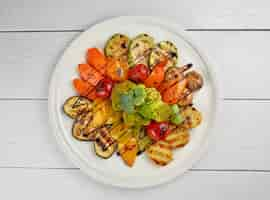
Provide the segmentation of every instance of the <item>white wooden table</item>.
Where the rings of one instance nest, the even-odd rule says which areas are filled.
[[[122,0],[109,1],[101,0],[78,0],[74,1],[36,0],[0,0],[0,111],[1,136],[0,143],[0,199],[23,199],[34,200],[63,199],[68,200],[81,199],[109,199],[114,200],[129,199],[133,200],[164,199],[205,199],[209,200],[246,199],[270,199],[270,194],[270,134],[269,130],[270,118],[270,23],[269,16],[270,2],[266,0],[228,0],[224,1],[198,0],[138,0],[134,1]],[[118,15],[153,15],[170,17],[183,26],[197,44],[211,60],[221,84],[221,94],[219,100],[222,108],[220,112],[220,121],[214,132],[214,138],[207,154],[199,163],[184,176],[164,186],[139,191],[118,189],[107,186],[94,182],[84,175],[67,160],[57,146],[48,125],[47,103],[48,83],[54,65],[68,43],[90,25],[109,17]]]

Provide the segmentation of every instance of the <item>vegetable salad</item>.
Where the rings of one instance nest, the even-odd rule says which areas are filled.
[[[140,34],[132,39],[123,34],[116,33],[107,41],[103,51],[97,48],[89,48],[86,53],[86,62],[78,65],[79,78],[74,79],[72,83],[78,95],[68,98],[64,104],[63,109],[65,114],[74,120],[72,131],[72,135],[75,139],[88,142],[92,141],[96,155],[104,159],[109,159],[116,151],[127,166],[132,167],[136,160],[137,156],[145,152],[151,161],[161,166],[169,164],[173,159],[173,149],[182,148],[190,141],[190,130],[198,126],[202,120],[202,115],[193,105],[194,94],[203,87],[203,79],[201,74],[191,69],[193,64],[179,65],[179,51],[172,41],[163,41],[156,43],[153,37],[145,33]]]

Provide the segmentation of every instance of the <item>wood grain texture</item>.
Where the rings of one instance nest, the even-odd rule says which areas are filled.
[[[225,172],[221,173],[211,172],[189,172],[183,177],[176,180],[170,184],[154,188],[139,190],[118,189],[102,185],[89,180],[89,178],[83,175],[77,170],[39,170],[17,169],[0,169],[0,174],[1,178],[0,183],[1,188],[5,188],[1,192],[0,197],[7,199],[24,199],[33,200],[37,199],[41,200],[58,199],[72,200],[77,199],[84,200],[93,199],[106,200],[104,199],[119,200],[126,199],[135,200],[139,199],[143,200],[154,199],[160,200],[165,199],[173,199],[182,197],[186,200],[204,199],[211,200],[243,199],[247,200],[256,199],[264,200],[269,199],[270,191],[264,188],[270,184],[270,174],[256,173],[237,173]]]
[[[269,61],[268,56],[270,49],[270,32],[189,32],[188,33],[197,45],[210,60],[221,84],[221,98],[270,98],[270,93],[266,92],[270,84],[269,73]],[[0,65],[3,67],[0,74],[0,84],[9,86],[1,88],[0,98],[47,98],[49,78],[59,57],[64,49],[73,38],[80,33],[62,32],[59,33],[37,32],[35,33],[0,33],[0,50],[1,54]]]
[[[48,86],[50,77],[51,74],[57,61],[65,47],[77,33],[2,33],[0,36],[0,49],[1,55],[0,64],[1,68],[0,79],[0,85],[8,87],[2,87],[0,96],[3,98],[42,98],[47,97]]]
[[[213,135],[207,155],[204,156],[200,163],[197,164],[195,169],[242,170],[270,170],[270,160],[266,153],[270,151],[270,135],[268,132],[268,112],[270,112],[270,102],[228,101],[223,101],[221,105],[222,109],[218,126],[213,131]],[[69,161],[65,159],[64,155],[58,148],[47,122],[47,101],[1,101],[0,110],[6,115],[0,115],[1,127],[4,131],[5,138],[0,141],[1,150],[0,153],[0,167],[20,167],[53,168],[67,168],[74,167]]]
[[[68,30],[79,29],[83,29],[96,22],[112,16],[127,15],[148,15],[167,16],[177,21],[186,28],[269,28],[270,24],[268,17],[270,3],[266,0],[257,1],[247,0],[240,0],[214,1],[208,0],[204,1],[190,0],[179,1],[175,0],[160,1],[152,0],[145,1],[139,0],[131,2],[124,0],[109,1],[101,0],[92,0],[86,1],[82,0],[72,1],[63,1],[46,0],[48,1],[34,0],[11,0],[7,1],[1,1],[0,6],[0,30],[4,31],[9,30],[60,30],[64,29]]]

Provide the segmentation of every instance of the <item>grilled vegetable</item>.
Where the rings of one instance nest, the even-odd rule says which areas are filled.
[[[111,97],[113,110],[117,111],[121,111],[122,110],[121,105],[121,98],[120,98],[122,94],[128,92],[128,91],[136,86],[137,85],[132,82],[127,80],[127,81],[122,82],[114,85],[113,90],[112,88],[112,93]]]
[[[129,79],[137,83],[144,82],[147,78],[149,76],[150,72],[149,68],[146,65],[142,64],[138,64],[133,67],[129,69],[128,74]]]
[[[94,129],[100,127],[105,124],[108,119],[113,115],[113,112],[110,100],[105,100],[98,103],[95,102],[95,105],[93,107],[93,118],[91,122],[87,127],[94,128]]]
[[[185,146],[189,141],[190,137],[189,133],[187,129],[177,128],[173,130],[165,139],[165,140],[173,149],[176,148]]]
[[[201,75],[200,73],[199,75],[199,73],[195,71],[190,71],[192,72],[188,72],[185,77],[186,78],[188,83],[187,84],[187,88],[192,91],[196,91],[200,89],[203,85],[203,79]]]
[[[96,155],[102,158],[107,159],[111,157],[115,151],[116,149],[116,145],[113,145],[109,146],[106,150],[102,150],[104,149],[96,142],[94,142],[94,148]]]
[[[115,141],[109,133],[109,131],[107,127],[103,127],[98,130],[98,133],[96,137],[96,141],[99,145],[104,151],[108,148],[115,143]]]
[[[106,70],[106,75],[114,81],[123,81],[127,79],[128,75],[128,65],[126,61],[121,61],[111,58],[109,58],[107,63]]]
[[[165,81],[177,80],[179,81],[183,79],[184,77],[184,72],[188,70],[192,67],[192,66],[191,62],[190,64],[187,64],[181,67],[169,67],[166,72],[165,77]]]
[[[111,132],[110,130],[110,136],[111,134],[112,138],[118,141],[119,138],[127,131],[127,127],[124,127],[126,126],[122,123],[119,124],[112,128]]]
[[[97,70],[93,67],[87,64],[80,64],[78,65],[78,69],[81,79],[82,77],[82,80],[86,81],[92,85],[95,86],[97,85],[99,81],[103,79],[103,77],[98,70]]]
[[[170,122],[176,125],[180,125],[184,120],[185,119],[181,116],[183,115],[177,114],[172,116],[170,121],[172,121]]]
[[[144,152],[153,142],[150,137],[146,136],[144,137],[143,138],[138,140],[138,145],[139,149],[137,154],[139,155],[140,154]]]
[[[184,97],[184,91],[186,87],[187,83],[186,79],[181,80],[183,81],[177,83],[163,92],[162,95],[162,97],[163,101],[169,104],[176,104],[180,99]]]
[[[146,128],[147,134],[152,140],[156,141],[163,140],[169,133],[170,135],[169,123],[165,122],[158,122],[152,121]]]
[[[93,67],[101,73],[101,74],[105,74],[106,69],[105,67],[107,62],[106,58],[100,50],[96,48],[91,48],[89,49],[88,49],[86,57],[87,59],[87,63]]]
[[[191,92],[190,94],[179,100],[177,103],[179,106],[188,106],[192,105],[193,98],[193,94]],[[185,94],[187,91],[184,91]]]
[[[96,137],[96,141],[94,143],[94,148],[97,155],[102,158],[106,159],[112,156],[116,149],[116,145],[114,140],[110,135],[107,128],[106,127],[102,127],[104,128],[99,129],[98,133]]]
[[[172,153],[170,144],[164,141],[160,141],[152,145],[148,148],[147,153],[148,157],[157,164],[163,166],[167,165],[167,164],[173,160],[173,153]]]
[[[113,111],[112,113],[105,123],[105,124],[110,125],[113,127],[114,127],[121,122],[122,114],[121,112],[115,112]]]
[[[128,53],[129,38],[125,35],[119,33],[115,33],[107,42],[105,48],[105,55],[108,57],[110,57],[121,60],[122,61],[127,61]]]
[[[101,80],[100,80],[97,85],[95,91],[96,89],[96,96],[100,98],[105,99],[109,97],[110,97],[113,86],[113,82],[109,78],[105,78]]]
[[[136,159],[137,154],[138,150],[138,146],[137,141],[135,138],[130,138],[127,143],[123,146],[124,147],[120,149],[120,154],[124,162],[130,167],[132,167]]]
[[[164,79],[165,73],[165,67],[167,63],[167,61],[169,60],[165,59],[154,66],[152,71],[151,73],[144,82],[144,83],[146,86],[147,87],[151,87],[158,88]]]
[[[75,89],[79,95],[87,98],[91,100],[93,100],[97,98],[95,92],[95,87],[90,84],[87,82],[80,79],[74,79],[73,81],[73,85]]]
[[[87,99],[83,97],[75,96],[68,98],[65,102],[63,107],[63,111],[70,117],[74,119],[83,112],[91,110],[92,108],[93,103]]]
[[[151,50],[154,46],[154,39],[150,36],[147,34],[141,34],[137,36],[130,42],[128,53],[128,62],[130,66],[134,66],[136,64],[143,64],[148,65],[149,55],[151,51]]]
[[[157,45],[150,54],[149,60],[149,64],[151,68],[161,61],[166,57],[168,58],[168,62],[166,66],[166,68],[174,66],[177,64],[178,56],[178,52],[176,47],[172,42],[168,41],[163,41],[157,44]]]
[[[195,108],[191,106],[186,106],[188,107],[184,107],[181,111],[182,112],[180,112],[182,116],[183,116],[185,120],[184,121],[181,125],[181,127],[189,129],[187,128],[194,128],[198,126],[201,122],[202,120],[202,116],[200,112]]]
[[[90,122],[91,122],[93,117],[93,113],[92,112],[88,112],[80,115],[78,117],[73,124],[72,130],[72,134],[76,139],[84,141],[90,141],[94,139],[95,139],[95,135],[94,131],[95,129],[88,126]]]
[[[131,131],[132,130],[128,129],[117,139],[118,147],[118,152],[120,153],[121,150],[130,139],[133,136]]]

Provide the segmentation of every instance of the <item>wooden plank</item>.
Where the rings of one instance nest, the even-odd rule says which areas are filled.
[[[270,49],[270,32],[243,32],[192,32],[190,37],[194,39],[194,43],[198,45],[206,55],[208,57],[216,72],[217,78],[221,87],[220,93],[223,98],[270,98],[270,94],[267,88],[270,83],[269,75],[270,70],[269,65],[268,53]]]
[[[270,93],[266,92],[270,84],[268,52],[270,51],[270,32],[189,32],[191,37],[207,56],[213,64],[214,69],[221,84],[221,97],[226,98],[270,98]],[[48,82],[52,71],[57,60],[65,47],[78,33],[0,33],[0,50],[1,54],[0,65],[3,69],[0,74],[0,85],[9,87],[2,87],[0,98],[47,98]]]
[[[24,166],[37,167],[74,167],[64,157],[57,145],[48,123],[47,108],[47,101],[2,101],[0,106],[5,114],[0,116],[0,120],[2,125],[2,129],[5,136],[5,139],[1,141],[2,145],[0,153],[0,166],[15,166],[20,167]]]
[[[0,34],[0,38],[1,48],[0,46],[1,58],[0,65],[2,68],[0,75],[0,85],[9,87],[3,87],[0,97],[3,98],[13,98],[17,97],[22,98],[43,98],[47,97],[48,87],[50,76],[59,57],[65,47],[77,33],[15,33],[11,34],[6,33]]]
[[[154,199],[160,200],[167,199],[174,199],[178,197],[183,197],[187,200],[205,199],[209,200],[246,199],[256,199],[259,197],[260,200],[269,199],[270,191],[264,188],[270,184],[270,174],[260,173],[237,173],[225,172],[221,173],[213,172],[189,172],[183,177],[177,179],[171,183],[166,185],[149,189],[137,190],[120,189],[95,183],[90,179],[82,174],[77,170],[40,170],[18,169],[0,169],[1,178],[0,183],[1,188],[5,188],[1,192],[2,199],[27,199],[32,200],[37,199],[41,200],[54,199],[63,199],[67,200],[80,199],[98,199],[103,200],[107,199],[116,200],[128,199],[133,200],[139,199],[143,200]],[[104,188],[107,191],[104,193]]]
[[[125,0],[112,1],[98,0],[85,1],[81,0],[77,1],[56,1],[52,0],[44,1],[38,1],[32,0],[24,1],[10,0],[0,2],[0,30],[4,31],[9,30],[40,30],[83,29],[96,22],[112,16],[125,15],[156,15],[169,17],[180,23],[186,28],[269,28],[270,23],[268,19],[269,15],[268,9],[270,5],[268,0],[254,1],[249,0],[247,1],[242,0],[238,1],[230,0],[220,2],[188,0],[182,1],[175,0],[161,1],[150,0],[146,1],[141,0],[131,3]]]
[[[268,110],[270,113],[270,102],[228,101],[223,101],[221,105],[222,109],[217,128],[213,130],[213,135],[207,155],[196,165],[196,169],[241,169],[270,170],[270,160],[266,153],[270,151],[270,135],[268,131],[269,127],[269,123]],[[60,151],[57,146],[54,138],[47,122],[47,101],[1,101],[0,109],[4,114],[0,116],[1,126],[2,132],[4,137],[0,140],[1,151],[0,152],[0,167],[4,167],[13,166],[18,167],[59,168],[66,168],[73,167]]]

